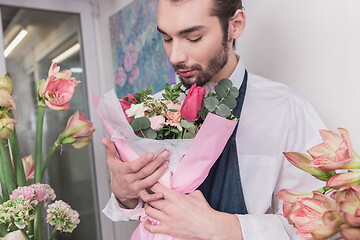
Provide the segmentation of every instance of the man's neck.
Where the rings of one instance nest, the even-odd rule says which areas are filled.
[[[235,53],[232,49],[230,52],[229,50],[229,55],[228,60],[224,67],[215,75],[214,76],[210,82],[217,83],[222,79],[225,78],[229,78],[234,71],[238,63],[240,57],[237,55]]]

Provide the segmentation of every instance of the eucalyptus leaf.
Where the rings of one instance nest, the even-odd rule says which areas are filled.
[[[222,79],[221,79],[218,84],[219,85],[223,86],[229,89],[233,86],[232,81],[229,79],[224,79],[226,78]]]
[[[228,92],[228,88],[226,86],[220,85],[219,84],[215,86],[215,91],[218,99],[220,100],[226,97]]]
[[[231,109],[233,109],[237,106],[237,102],[236,99],[230,96],[226,97],[225,99],[223,99],[222,103],[226,105]]]
[[[148,129],[142,130],[142,131],[146,138],[151,139],[156,139],[157,135],[156,131],[152,130],[154,129],[149,128]]]
[[[181,123],[181,126],[191,132],[191,133],[195,134],[196,128],[195,124],[192,122],[188,121],[184,119],[182,119],[180,123]]]
[[[148,118],[144,117],[140,117],[132,120],[130,123],[134,131],[135,132],[139,131],[141,128],[142,130],[150,128],[151,123],[150,122]]]
[[[231,111],[229,107],[224,104],[220,104],[216,110],[215,111],[216,114],[222,117],[226,117],[225,118],[231,115]]]
[[[239,92],[238,88],[234,87],[231,87],[230,89],[229,96],[234,97],[232,98],[237,98],[239,96]]]
[[[204,99],[204,105],[208,111],[213,112],[215,110],[219,103],[219,100],[215,97],[209,97]]]
[[[195,137],[195,134],[194,134],[190,132],[186,132],[184,135],[184,139],[191,139]]]

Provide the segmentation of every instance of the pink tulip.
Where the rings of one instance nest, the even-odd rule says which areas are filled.
[[[336,210],[336,207],[333,201],[321,193],[315,191],[312,198],[302,198],[298,199],[299,208],[292,212],[290,216],[291,221],[294,223],[297,229],[297,235],[303,238],[308,239],[325,239],[329,238],[334,235],[339,231],[339,227],[343,222]]]
[[[5,74],[0,77],[0,89],[4,89],[8,91],[7,92],[11,95],[12,95],[13,89],[13,85],[12,81],[8,75]]]
[[[327,182],[327,187],[338,189],[342,187],[345,187],[353,185],[359,185],[360,181],[360,172],[348,172],[346,173],[336,174],[336,175],[330,178]]]
[[[50,108],[54,110],[64,110],[69,108],[69,102],[74,94],[75,88],[78,85],[79,81],[76,81],[75,78],[71,78],[71,71],[67,70],[65,71],[59,72],[60,67],[57,67],[56,63],[53,63],[50,68],[49,72],[49,76],[46,80],[39,83],[38,92],[40,97],[44,100],[46,105]]]
[[[347,224],[352,227],[360,227],[360,186],[350,186],[348,187],[344,187],[333,193],[332,196],[335,200],[337,203],[339,207],[340,216],[344,219]]]
[[[84,118],[84,113],[82,113],[78,111],[77,111],[69,118],[65,131],[61,134],[60,138],[61,136],[67,144],[66,139],[76,139],[75,141],[71,141],[72,146],[76,148],[80,148],[85,146],[91,141],[93,132],[95,131],[95,128],[93,128],[93,123],[90,121]]]
[[[310,168],[309,166],[312,160],[313,159],[309,156],[305,154],[294,152],[284,152],[284,154],[288,161],[295,166],[300,169],[311,174],[312,175],[316,178],[323,181],[327,181],[329,178],[335,174],[335,172],[325,172],[319,169],[315,168]]]
[[[299,208],[298,200],[305,197],[312,198],[313,196],[313,192],[310,193],[302,194],[296,191],[289,189],[283,189],[276,194],[276,195],[279,199],[284,201],[283,206],[283,216],[288,219],[289,224],[293,225],[294,223],[291,221],[290,216],[293,212]]]
[[[149,118],[151,124],[151,128],[156,131],[160,130],[161,129],[162,129],[165,124],[165,120],[164,116],[160,115],[156,116],[154,116]]]
[[[135,97],[132,94],[128,93],[127,96],[124,97],[120,100],[119,101],[122,108],[126,117],[126,118],[130,124],[131,118],[132,120],[132,117],[128,117],[126,113],[124,112],[129,109],[130,109],[131,106],[134,102]],[[129,101],[127,101],[126,102],[125,97],[129,98]]]
[[[200,116],[199,117],[198,111],[201,110],[205,95],[205,88],[203,87],[197,87],[196,84],[193,84],[190,89],[182,105],[181,110],[181,114],[183,118],[187,120],[192,122],[198,120]]]
[[[14,119],[8,118],[1,118],[0,121],[0,140],[3,139],[8,139],[10,137],[14,130],[15,126],[17,123],[18,122]]]
[[[16,109],[16,105],[12,97],[6,89],[2,88],[0,88],[0,107],[5,107],[14,110]]]
[[[339,127],[340,135],[328,130],[321,130],[320,133],[323,140],[323,143],[312,148],[307,152],[315,159],[310,163],[310,167],[318,168],[324,171],[330,171],[340,169],[355,169],[360,168],[360,159],[354,152],[352,148],[349,134],[347,130]]]
[[[25,174],[27,180],[33,176],[34,174],[35,166],[35,162],[32,157],[32,155],[30,155],[22,158],[23,165]]]

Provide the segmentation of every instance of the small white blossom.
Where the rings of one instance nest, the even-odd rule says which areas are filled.
[[[56,229],[60,231],[69,232],[71,233],[77,226],[80,222],[79,217],[79,213],[75,210],[74,210],[66,203],[61,200],[58,200],[48,206],[47,215],[46,221],[51,225],[55,226]]]
[[[129,109],[125,111],[128,116],[128,117],[132,117],[137,118],[146,116],[145,115],[145,111],[149,110],[150,108],[147,106],[142,102],[143,103],[137,104],[131,104],[131,105]]]

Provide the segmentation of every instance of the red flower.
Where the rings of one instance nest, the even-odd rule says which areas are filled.
[[[126,113],[124,112],[129,109],[134,102],[135,97],[132,94],[128,93],[127,96],[124,97],[120,100],[119,101],[121,106],[128,121],[130,124],[130,120],[132,119],[132,117],[128,117]],[[125,99],[126,97],[129,98],[129,101],[126,101]]]
[[[189,121],[194,121],[198,120],[200,116],[199,117],[198,111],[201,110],[205,95],[205,88],[196,86],[196,84],[193,84],[189,91],[187,96],[184,101],[181,108],[181,114],[183,118]]]

